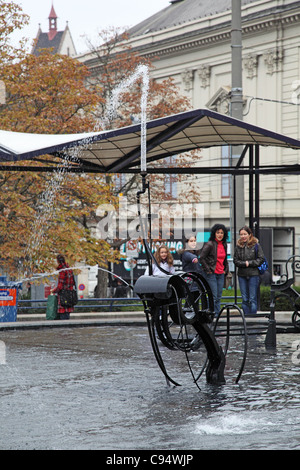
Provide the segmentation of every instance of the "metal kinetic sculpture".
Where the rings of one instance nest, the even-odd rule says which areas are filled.
[[[155,357],[160,368],[167,379],[167,383],[180,384],[169,375],[163,356],[162,349],[182,351],[186,357],[188,366],[193,378],[194,383],[198,386],[198,381],[205,371],[207,383],[219,385],[225,384],[224,370],[229,343],[230,329],[230,309],[235,309],[242,318],[242,326],[244,341],[244,353],[242,363],[236,381],[240,379],[245,364],[247,349],[247,343],[246,324],[243,312],[235,305],[229,305],[223,308],[219,315],[215,318],[213,298],[210,287],[204,277],[197,273],[190,273],[180,272],[174,275],[170,275],[160,267],[153,256],[148,242],[140,207],[140,196],[148,190],[149,211],[148,220],[151,220],[150,192],[149,183],[146,183],[146,173],[142,173],[143,189],[137,193],[137,202],[141,229],[150,275],[138,277],[133,290],[142,300],[147,321],[150,340]],[[227,312],[225,329],[221,333],[226,340],[224,352],[216,338],[220,318],[225,308]],[[195,352],[204,345],[206,352],[206,356],[202,364],[195,362]],[[156,264],[163,274],[161,277],[152,275],[152,263]]]

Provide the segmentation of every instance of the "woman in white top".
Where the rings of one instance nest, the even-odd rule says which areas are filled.
[[[166,245],[161,245],[157,250],[154,255],[155,259],[156,260],[158,265],[165,271],[166,271],[170,274],[175,274],[175,269],[173,265],[173,257],[169,249]],[[167,274],[160,270],[158,266],[154,263],[152,263],[152,275],[157,276],[166,276]],[[149,269],[148,266],[145,272],[145,275],[149,275]]]

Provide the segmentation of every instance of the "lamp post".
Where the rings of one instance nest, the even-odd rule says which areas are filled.
[[[243,118],[243,100],[242,77],[242,37],[241,14],[241,0],[232,0],[231,40],[232,73],[231,80],[231,113],[232,117],[242,120]],[[231,240],[232,254],[236,242],[237,232],[245,223],[244,185],[244,176],[232,176],[232,182],[231,197],[233,212],[231,219]],[[242,152],[242,146],[231,147],[231,162],[232,166],[235,166]]]

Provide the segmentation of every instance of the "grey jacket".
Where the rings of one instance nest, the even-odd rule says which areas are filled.
[[[238,243],[235,249],[233,261],[238,269],[237,275],[243,277],[258,276],[259,274],[258,266],[262,264],[264,260],[264,254],[262,248],[256,238],[257,244],[257,254],[255,247],[256,243],[253,243],[251,246],[247,245],[242,246],[242,245]],[[246,266],[246,261],[250,262],[247,268]]]

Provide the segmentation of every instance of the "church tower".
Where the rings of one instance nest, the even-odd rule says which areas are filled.
[[[67,23],[64,31],[58,31],[58,26],[57,22],[58,18],[52,2],[51,10],[48,18],[49,22],[49,30],[47,33],[43,33],[40,25],[31,53],[34,55],[38,56],[43,49],[51,49],[51,53],[56,54],[66,55],[72,57],[76,55],[76,51],[72,37]]]
[[[53,4],[48,18],[49,20],[49,30],[48,34],[49,40],[50,41],[54,38],[57,32],[57,16],[55,12]]]

